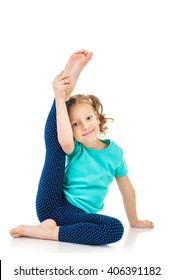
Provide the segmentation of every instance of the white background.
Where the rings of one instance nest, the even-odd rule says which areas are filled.
[[[1,31],[0,56],[0,126],[1,130],[0,157],[1,167],[0,192],[0,257],[3,262],[3,279],[8,279],[7,271],[12,280],[13,269],[21,265],[27,267],[39,265],[43,267],[76,265],[76,268],[85,267],[107,268],[111,265],[128,266],[132,265],[145,266],[162,266],[163,278],[154,276],[150,279],[170,279],[170,268],[171,262],[168,256],[169,251],[172,253],[172,163],[173,149],[172,124],[173,114],[172,110],[173,78],[173,10],[171,1],[137,1],[90,0],[86,1],[78,0],[54,0],[46,1],[42,0],[28,1],[19,0],[13,1],[7,0],[0,2],[0,27]],[[110,130],[108,135],[122,147],[129,169],[129,176],[136,190],[137,196],[137,206],[139,218],[153,220],[156,229],[146,231],[129,229],[120,194],[115,182],[111,186],[102,213],[117,217],[125,224],[125,234],[122,240],[116,244],[100,247],[93,247],[30,239],[11,239],[8,232],[11,228],[20,224],[34,224],[38,222],[35,211],[35,199],[38,183],[44,160],[45,149],[43,136],[44,124],[54,96],[51,83],[55,75],[63,69],[70,55],[75,51],[83,48],[93,52],[93,58],[81,75],[74,93],[81,93],[98,95],[104,105],[106,115],[115,118],[114,123],[110,125]]]

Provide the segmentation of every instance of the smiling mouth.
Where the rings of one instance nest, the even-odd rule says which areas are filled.
[[[81,136],[87,136],[91,134],[94,130],[94,129],[90,131],[89,131],[86,133]]]

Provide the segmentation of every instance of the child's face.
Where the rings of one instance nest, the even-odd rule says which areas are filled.
[[[81,104],[72,105],[69,109],[69,117],[71,124],[73,132],[73,136],[75,140],[86,146],[90,147],[98,141],[99,131],[99,121],[97,115],[89,104],[83,103],[79,103]]]

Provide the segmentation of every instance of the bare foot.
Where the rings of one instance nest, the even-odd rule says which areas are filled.
[[[68,100],[70,96],[70,95],[73,90],[75,86],[79,76],[84,67],[85,67],[92,57],[93,53],[85,50],[81,50],[72,54],[64,70],[63,76],[70,76],[71,80],[71,86],[70,88],[66,90],[66,100]]]
[[[10,235],[15,238],[22,237],[29,237],[42,239],[51,240],[58,240],[58,235],[59,227],[57,226],[55,221],[51,219],[44,220],[41,224],[33,226],[23,225],[19,226],[15,228],[10,231]]]

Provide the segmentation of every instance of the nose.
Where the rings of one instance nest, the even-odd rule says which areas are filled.
[[[83,122],[82,127],[84,131],[88,129],[89,126],[88,125],[86,122]]]

